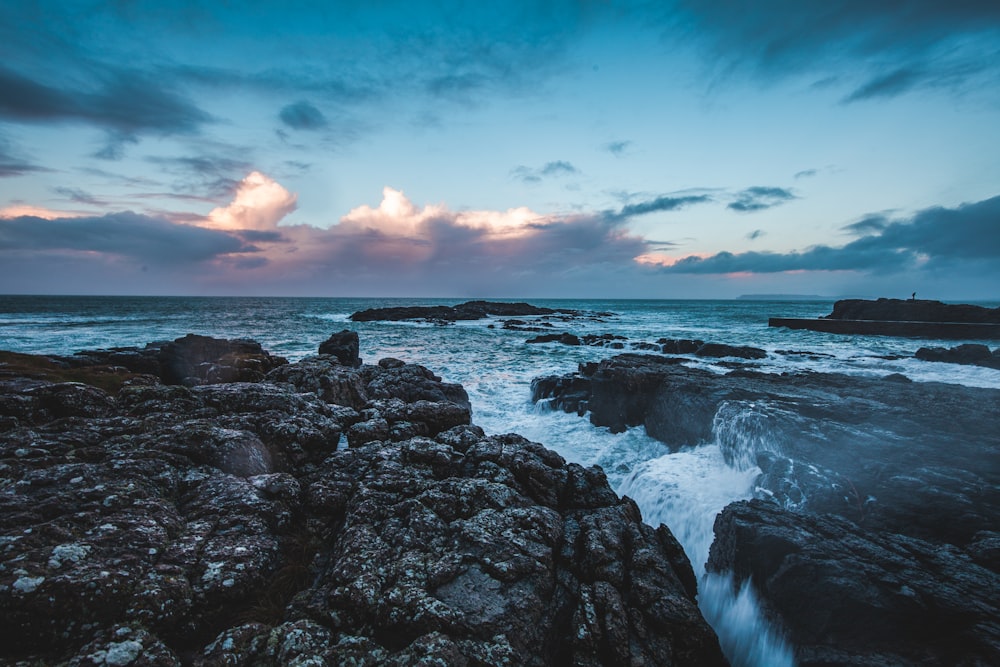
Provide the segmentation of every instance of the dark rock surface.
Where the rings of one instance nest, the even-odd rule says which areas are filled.
[[[788,512],[769,502],[756,500],[731,504],[717,517],[708,568],[714,572],[732,571],[739,581],[751,580],[772,613],[795,646],[799,665],[1000,665],[1000,573],[975,564],[968,555],[957,548],[896,534],[868,531],[841,517]]]
[[[166,384],[182,384],[187,386],[231,382],[259,382],[273,369],[288,362],[285,358],[270,355],[256,341],[219,339],[201,335],[189,334],[173,341],[150,343],[143,347],[124,347],[79,352],[69,357],[50,357],[53,361],[70,368],[104,367],[125,369],[132,373],[154,375]]]
[[[355,322],[378,321],[393,321],[414,319],[421,320],[448,322],[463,320],[477,320],[492,315],[505,317],[529,316],[562,314],[569,315],[578,315],[578,311],[567,309],[554,309],[534,306],[523,302],[513,303],[503,302],[472,301],[450,306],[406,306],[369,309],[352,314],[350,319]]]
[[[340,363],[346,366],[355,367],[361,366],[362,361],[359,355],[359,338],[357,333],[346,329],[332,335],[327,340],[320,344],[318,351],[320,355],[331,355],[337,358]]]
[[[533,384],[533,398],[550,400],[554,407],[581,413],[589,409],[592,423],[616,431],[638,425],[673,448],[714,441],[731,466],[744,470],[756,464],[762,471],[755,484],[758,501],[730,506],[717,523],[711,566],[716,571],[734,570],[738,583],[750,580],[772,614],[787,631],[802,665],[1000,664],[1000,537],[1000,390],[910,381],[902,376],[871,378],[815,373],[774,375],[741,368],[723,375],[681,365],[677,358],[626,353],[561,377],[538,378]]]
[[[989,308],[967,304],[948,304],[932,300],[906,300],[881,298],[876,300],[852,299],[838,300],[834,305],[827,319],[932,322],[942,322],[990,324],[1000,323],[1000,308]]]
[[[949,348],[934,347],[918,349],[914,356],[920,360],[982,366],[991,368],[1000,369],[1000,347],[992,351],[985,345],[979,344],[964,344]]]
[[[273,369],[265,382],[199,385],[126,385],[113,395],[85,385],[6,379],[0,388],[0,544],[0,662],[11,664],[82,665],[498,665],[725,664],[714,635],[696,608],[694,573],[670,531],[644,525],[633,502],[615,496],[600,469],[568,465],[557,455],[516,435],[488,436],[469,422],[468,398],[460,386],[448,384],[423,367],[392,359],[354,369],[325,354]]]

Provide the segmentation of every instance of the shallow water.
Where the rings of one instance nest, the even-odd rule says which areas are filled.
[[[749,586],[736,593],[728,577],[704,574],[715,515],[729,502],[750,497],[758,470],[752,464],[752,451],[771,447],[750,409],[719,410],[713,442],[692,444],[675,454],[637,428],[618,434],[591,425],[587,419],[550,410],[530,402],[530,381],[536,376],[572,372],[580,362],[599,360],[621,352],[607,348],[524,343],[535,334],[502,329],[499,318],[443,326],[409,322],[352,323],[348,315],[365,308],[413,304],[455,304],[457,300],[254,298],[0,297],[0,349],[28,352],[68,354],[84,349],[142,345],[153,340],[168,340],[190,333],[257,340],[273,353],[294,360],[313,353],[331,333],[346,328],[359,332],[362,358],[370,362],[390,356],[425,365],[448,381],[461,383],[470,394],[474,421],[490,433],[516,432],[555,450],[570,462],[601,466],[618,492],[636,500],[648,524],[667,524],[683,545],[701,581],[699,602],[735,666],[792,665],[791,651],[763,620]],[[917,361],[911,356],[921,346],[952,346],[964,342],[829,334],[766,327],[768,316],[813,317],[829,313],[832,302],[694,301],[532,301],[537,305],[614,313],[566,322],[554,321],[553,332],[569,331],[579,335],[615,333],[634,341],[654,342],[658,338],[687,338],[764,348],[769,357],[754,364],[764,372],[807,370],[873,376],[901,373],[916,381],[935,381],[1000,388],[1000,370]],[[724,373],[717,360],[690,359],[689,364]]]

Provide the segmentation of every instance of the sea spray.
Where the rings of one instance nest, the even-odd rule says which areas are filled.
[[[618,494],[630,496],[639,506],[647,523],[667,525],[683,546],[699,579],[699,606],[718,635],[724,651],[734,667],[790,667],[795,664],[791,649],[766,620],[750,585],[736,586],[730,574],[707,574],[705,568],[712,540],[714,519],[727,504],[750,497],[760,470],[755,463],[757,452],[777,450],[764,406],[752,403],[725,402],[719,408],[713,421],[713,442],[683,449],[638,464],[617,488]]]

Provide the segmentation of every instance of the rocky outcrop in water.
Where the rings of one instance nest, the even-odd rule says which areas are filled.
[[[964,344],[950,348],[935,347],[918,349],[914,356],[919,360],[981,366],[1000,369],[1000,347],[992,351],[985,345],[977,344]]]
[[[355,367],[361,366],[362,361],[359,355],[359,337],[357,333],[346,329],[331,335],[327,340],[319,345],[319,355],[331,355],[337,359],[339,363],[346,366]]]
[[[948,304],[933,300],[907,300],[880,298],[876,300],[850,299],[836,301],[831,312],[826,318],[844,320],[866,320],[957,323],[996,324],[1000,323],[1000,308],[989,308],[967,304]]]
[[[572,316],[579,315],[579,311],[567,309],[554,309],[534,306],[523,302],[512,303],[504,302],[472,301],[450,306],[405,306],[368,309],[351,314],[350,319],[356,322],[379,321],[422,320],[440,322],[451,322],[463,320],[479,320],[491,315],[505,317],[555,315],[559,314]]]
[[[1000,658],[995,623],[1000,614],[996,593],[1000,543],[1000,390],[913,382],[902,376],[871,378],[815,373],[774,375],[742,368],[723,375],[683,365],[680,358],[626,353],[567,375],[534,380],[533,397],[570,412],[589,413],[592,423],[618,431],[637,425],[672,448],[715,442],[731,466],[745,470],[756,464],[762,471],[756,483],[756,496],[768,501],[730,509],[718,525],[712,569],[735,569],[739,582],[749,578],[800,652],[802,664],[995,664]],[[949,662],[951,638],[976,635],[969,661]],[[894,596],[872,586],[882,572],[895,573],[884,586],[903,586],[908,576],[918,583]],[[963,616],[923,637],[920,629],[953,612]],[[885,631],[879,639],[859,630],[854,644],[846,640],[857,624]],[[959,604],[960,592],[978,586],[982,592]],[[865,653],[889,656],[882,662],[865,662]],[[859,549],[856,561],[846,556],[852,544]]]
[[[566,463],[555,453],[515,435],[487,436],[470,422],[468,399],[462,387],[443,382],[426,368],[390,359],[355,369],[329,354],[275,367],[263,382],[198,385],[126,384],[114,394],[86,385],[6,378],[0,388],[0,582],[0,662],[73,665],[245,665],[338,664],[383,665],[609,664],[723,665],[716,638],[696,608],[693,571],[669,530],[644,525],[633,502],[615,496],[601,471]]]

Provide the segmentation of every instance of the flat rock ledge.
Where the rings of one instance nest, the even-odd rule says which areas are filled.
[[[11,665],[616,665],[725,665],[717,640],[697,609],[695,576],[678,543],[666,528],[645,526],[633,501],[616,497],[600,469],[569,464],[542,446],[515,435],[487,436],[472,423],[466,392],[420,366],[386,358],[375,365],[345,365],[333,354],[276,366],[259,382],[220,382],[195,386],[167,385],[155,376],[130,377],[114,393],[81,383],[4,376],[0,392],[0,663]]]

